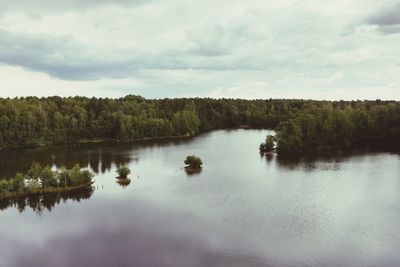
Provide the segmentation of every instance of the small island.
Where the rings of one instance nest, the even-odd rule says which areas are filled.
[[[261,143],[259,147],[260,153],[271,153],[276,152],[275,148],[275,144],[276,138],[272,135],[267,135],[265,143]]]
[[[125,165],[120,165],[122,166],[118,166],[116,172],[118,173],[117,182],[119,184],[125,186],[129,185],[131,181],[128,177],[128,176],[131,172],[131,170]]]
[[[202,167],[203,163],[201,159],[199,157],[192,155],[191,156],[187,156],[184,162],[186,164],[185,169],[186,173],[189,174],[199,173],[202,171]]]
[[[93,183],[92,179],[94,176],[89,170],[85,170],[80,168],[79,164],[76,164],[73,168],[69,169],[64,167],[59,170],[52,170],[50,166],[42,167],[38,162],[34,162],[26,174],[18,173],[12,179],[0,179],[0,199],[5,199],[36,195],[41,195],[49,193],[65,192],[72,191],[83,188],[90,188]]]

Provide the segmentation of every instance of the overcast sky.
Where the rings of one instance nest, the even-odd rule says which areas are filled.
[[[76,95],[117,97],[129,94],[138,94],[150,98],[197,96],[248,98],[377,99],[400,99],[400,1],[386,0],[227,0],[119,0],[17,0],[0,2],[0,96],[53,95]]]

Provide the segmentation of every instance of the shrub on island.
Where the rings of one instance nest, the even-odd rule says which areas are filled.
[[[261,153],[270,152],[274,149],[274,147],[275,137],[272,135],[267,135],[265,143],[261,143],[259,149]]]
[[[52,170],[49,165],[42,168],[39,163],[35,162],[26,174],[17,173],[14,178],[8,179],[0,179],[0,199],[3,198],[17,197],[26,195],[37,194],[42,194],[50,192],[56,192],[89,186],[93,183],[92,179],[94,176],[89,170],[82,170],[78,164],[71,169],[61,168],[61,170]]]
[[[198,168],[196,169],[202,168],[203,163],[201,159],[200,158],[193,155],[189,156],[187,156],[185,161],[183,162],[187,165],[186,168]]]
[[[120,165],[122,166],[118,166],[116,172],[117,172],[119,176],[116,178],[123,179],[127,179],[129,174],[131,173],[131,170],[125,165]]]

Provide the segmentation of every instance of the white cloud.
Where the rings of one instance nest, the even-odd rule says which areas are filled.
[[[140,93],[139,89],[141,85],[137,80],[131,79],[104,79],[93,81],[84,82],[82,81],[67,81],[52,77],[47,74],[35,72],[27,71],[19,67],[13,67],[0,65],[0,75],[2,82],[1,96],[4,97],[27,96],[33,95],[38,96],[52,96],[56,95],[65,96],[73,96],[80,95],[102,97],[120,97],[127,94],[136,94]]]
[[[241,0],[195,1],[167,0],[140,1],[57,1],[57,6],[48,0],[28,1],[21,0],[16,4],[4,2],[0,4],[0,63],[5,64],[0,70],[2,76],[17,69],[23,74],[20,78],[15,74],[8,77],[0,90],[3,95],[13,94],[7,88],[21,87],[21,77],[32,82],[25,82],[28,89],[14,91],[23,94],[43,94],[39,87],[49,93],[67,95],[72,94],[118,96],[133,91],[148,97],[199,96],[230,96],[247,98],[264,97],[326,98],[330,99],[375,97],[400,99],[399,77],[400,36],[396,33],[398,17],[389,7],[397,8],[396,1],[349,0],[327,1],[311,0],[301,1],[291,0],[275,1]]]

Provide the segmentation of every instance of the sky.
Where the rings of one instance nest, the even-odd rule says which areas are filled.
[[[147,98],[184,97],[244,98],[248,99],[265,98],[342,99],[389,99],[400,100],[400,0],[395,0],[213,0],[119,0],[20,0],[10,1],[0,0],[0,97],[61,95],[62,96],[119,97],[129,94],[141,95]]]

